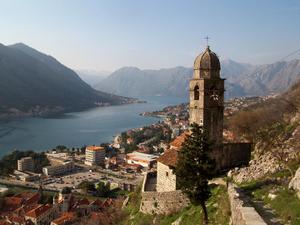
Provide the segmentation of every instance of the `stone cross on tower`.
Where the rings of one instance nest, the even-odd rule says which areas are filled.
[[[223,120],[224,98],[224,79],[220,78],[220,63],[218,58],[216,54],[210,50],[209,46],[207,46],[206,50],[201,54],[196,57],[194,64],[194,72],[193,77],[190,81],[190,85],[189,89],[190,95],[190,124],[196,123],[203,127],[214,144],[219,146],[222,145],[223,129]],[[208,40],[208,36],[206,39]]]
[[[207,46],[209,46],[208,42],[209,42],[210,37],[207,36],[204,38],[206,41]]]

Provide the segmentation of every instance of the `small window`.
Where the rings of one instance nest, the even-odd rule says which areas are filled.
[[[194,89],[194,100],[199,100],[199,88],[197,84]]]
[[[169,173],[167,171],[166,173],[166,177],[168,177]]]

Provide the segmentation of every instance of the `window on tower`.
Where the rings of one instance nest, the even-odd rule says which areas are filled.
[[[197,84],[194,89],[194,100],[199,100],[199,88]]]

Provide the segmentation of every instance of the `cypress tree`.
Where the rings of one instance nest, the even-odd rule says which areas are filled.
[[[212,149],[212,146],[207,137],[202,127],[195,123],[193,123],[191,127],[191,133],[185,140],[181,149],[178,154],[178,158],[176,167],[174,171],[176,175],[178,188],[182,190],[189,198],[193,205],[200,205],[203,211],[203,218],[204,224],[208,224],[208,216],[205,202],[210,198],[211,194],[210,188],[208,184],[209,179],[212,179],[215,172],[215,161],[210,157],[210,153]]]

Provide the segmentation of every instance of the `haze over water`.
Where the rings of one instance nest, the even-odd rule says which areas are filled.
[[[66,116],[59,118],[30,118],[22,119],[5,123],[0,123],[0,157],[15,149],[22,150],[30,150],[41,151],[51,149],[58,145],[64,145],[68,147],[80,147],[86,145],[98,144],[112,141],[114,136],[128,129],[140,127],[154,123],[160,120],[159,118],[139,116],[139,114],[146,111],[152,111],[159,110],[168,105],[175,105],[180,103],[187,102],[187,99],[174,97],[150,97],[145,99],[148,103],[95,108],[87,111],[66,114]]]

